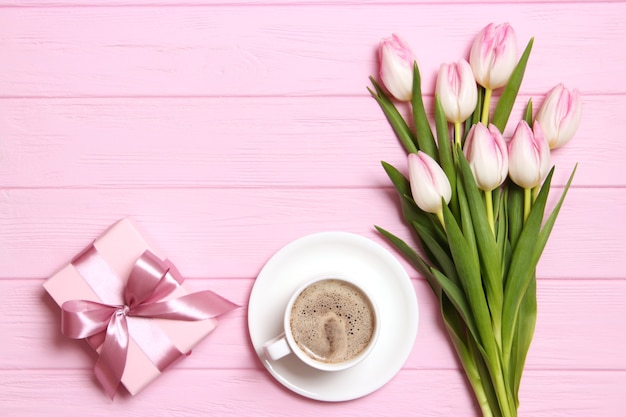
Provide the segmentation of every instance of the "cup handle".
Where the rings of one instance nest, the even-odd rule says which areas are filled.
[[[263,350],[266,358],[273,360],[277,360],[291,353],[292,351],[288,343],[284,333],[275,338],[270,340],[263,346]]]

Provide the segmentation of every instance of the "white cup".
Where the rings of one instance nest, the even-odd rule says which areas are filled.
[[[340,274],[332,273],[326,273],[318,275],[307,281],[296,290],[290,298],[285,309],[283,320],[283,333],[265,343],[263,347],[266,359],[276,361],[290,354],[294,354],[304,363],[316,369],[324,371],[338,371],[347,369],[359,363],[371,352],[375,345],[379,334],[379,312],[373,296],[364,286],[359,284],[352,279],[346,277]],[[353,287],[364,296],[371,309],[373,325],[373,329],[367,346],[357,354],[345,360],[335,361],[326,361],[315,358],[304,351],[297,343],[292,332],[291,319],[292,310],[299,296],[306,290],[314,285],[327,280],[341,281],[343,285],[347,284]]]

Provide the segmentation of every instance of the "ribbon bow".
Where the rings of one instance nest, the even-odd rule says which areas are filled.
[[[149,251],[145,251],[135,263],[123,291],[123,305],[112,305],[85,300],[67,300],[62,306],[62,333],[70,338],[79,339],[87,338],[91,345],[97,347],[102,346],[99,357],[94,369],[94,374],[112,400],[121,381],[126,364],[130,336],[129,329],[129,319],[136,317],[191,321],[203,320],[216,317],[238,307],[234,304],[211,291],[201,291],[165,301],[161,301],[181,285],[184,279],[171,262],[161,260]],[[152,326],[144,332],[140,329],[147,326],[138,319],[138,324],[130,327],[139,329],[142,350],[161,372],[176,360],[186,354],[179,350],[165,334]],[[93,245],[72,262],[83,278],[90,277],[86,281],[105,280],[112,273]]]

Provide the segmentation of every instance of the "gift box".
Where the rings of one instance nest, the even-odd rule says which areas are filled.
[[[193,347],[214,330],[217,324],[216,317],[238,306],[210,291],[190,294],[184,287],[182,278],[174,266],[144,239],[130,219],[123,219],[113,225],[74,259],[44,283],[44,288],[62,309],[62,332],[70,337],[86,340],[100,355],[95,369],[96,376],[112,399],[120,382],[134,396],[161,374],[165,368],[181,357],[188,355]]]

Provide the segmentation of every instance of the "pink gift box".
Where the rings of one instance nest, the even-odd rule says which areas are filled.
[[[160,259],[164,259],[154,248],[147,243],[129,219],[123,219],[113,225],[94,242],[93,246],[106,262],[116,278],[107,282],[99,282],[97,293],[82,277],[72,263],[68,264],[44,283],[44,288],[60,307],[68,300],[85,300],[117,305],[130,272],[138,258],[148,249]],[[132,395],[137,394],[162,373],[143,351],[133,337],[133,326],[140,321],[150,320],[150,325],[159,328],[181,352],[187,353],[216,327],[217,322],[214,318],[197,321],[182,321],[152,318],[132,317],[128,322],[130,338],[126,363],[121,382]],[[188,293],[183,284],[162,300],[177,298]]]

